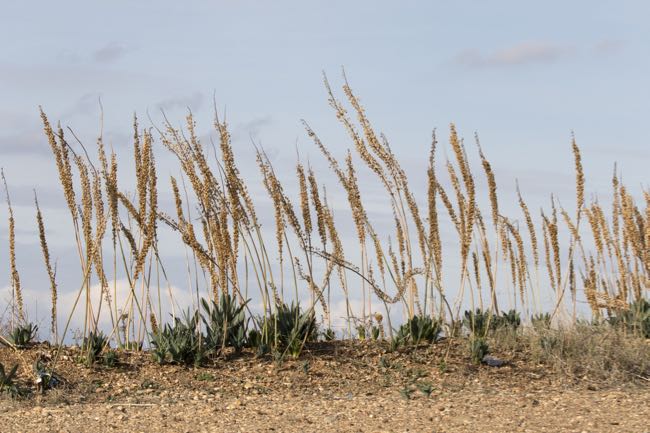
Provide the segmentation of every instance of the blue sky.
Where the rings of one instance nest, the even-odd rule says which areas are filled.
[[[625,163],[626,172],[642,168],[634,163],[644,151],[650,134],[644,126],[650,107],[650,34],[642,21],[649,11],[645,2],[474,2],[202,2],[182,3],[160,1],[95,3],[81,2],[33,3],[13,2],[3,7],[0,54],[0,145],[4,155],[44,149],[33,133],[38,129],[36,107],[41,103],[50,115],[81,132],[96,133],[99,96],[103,99],[108,133],[127,135],[131,112],[159,114],[159,106],[180,120],[189,105],[208,128],[213,92],[219,108],[226,107],[233,126],[254,127],[266,144],[279,147],[305,138],[298,120],[304,117],[321,130],[335,128],[321,82],[321,72],[325,70],[336,87],[340,82],[340,68],[344,65],[354,89],[362,97],[375,124],[405,151],[425,146],[433,126],[443,130],[453,120],[467,138],[478,130],[494,164],[525,165],[553,160],[551,154],[565,150],[571,129],[588,155],[605,160],[594,168],[609,167],[613,158]]]
[[[304,117],[338,155],[351,145],[327,104],[321,73],[326,72],[334,88],[340,88],[342,66],[377,129],[384,131],[406,167],[413,170],[415,183],[424,178],[423,156],[428,150],[431,130],[436,127],[444,143],[450,121],[470,143],[476,131],[494,167],[503,194],[512,194],[515,177],[534,206],[544,204],[551,191],[570,201],[574,185],[569,141],[573,130],[583,151],[588,194],[607,195],[613,164],[617,161],[627,184],[636,192],[647,185],[646,169],[650,131],[646,124],[650,113],[650,32],[647,27],[650,5],[644,1],[465,1],[443,2],[333,1],[223,2],[118,1],[108,2],[5,2],[0,19],[0,164],[4,167],[17,208],[19,242],[35,247],[31,190],[36,187],[51,222],[52,237],[65,258],[67,235],[54,168],[38,117],[38,105],[42,105],[51,118],[71,127],[88,143],[93,143],[99,130],[99,97],[104,105],[105,135],[118,151],[128,152],[131,117],[137,111],[145,126],[161,120],[161,108],[173,122],[181,123],[188,107],[196,114],[201,134],[208,134],[213,114],[213,95],[220,112],[226,111],[233,133],[235,150],[245,166],[253,167],[250,136],[270,150],[278,167],[293,167],[297,145],[302,155],[317,160],[318,154],[299,123]],[[37,253],[18,258],[24,268],[41,265]],[[0,288],[10,279],[8,269],[0,268]],[[3,240],[7,238],[4,208],[0,213]],[[5,246],[0,251],[0,263],[7,263]]]

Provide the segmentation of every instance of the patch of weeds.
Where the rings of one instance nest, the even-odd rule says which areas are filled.
[[[183,319],[174,318],[173,326],[167,323],[161,331],[152,335],[152,356],[155,362],[162,364],[169,361],[176,364],[189,365],[200,365],[204,358],[204,350],[201,344],[201,337],[199,327],[200,314],[196,310],[193,314],[188,310],[184,315]]]
[[[244,310],[248,301],[243,303],[239,303],[234,295],[222,293],[218,303],[213,301],[208,302],[204,299],[200,300],[205,313],[202,318],[206,329],[205,344],[209,353],[220,354],[222,349],[226,347],[233,347],[238,354],[246,344],[248,318],[246,318]]]
[[[400,389],[400,394],[406,401],[410,400],[412,395],[414,391],[411,387],[407,385]]]
[[[646,384],[650,377],[650,346],[645,338],[624,329],[608,326],[582,325],[578,324],[568,329],[561,328],[542,331],[531,330],[521,337],[533,359],[546,365],[571,377],[581,378],[585,377],[605,383],[616,383],[641,381]]]
[[[402,324],[391,341],[391,349],[395,351],[398,347],[411,344],[416,346],[422,342],[431,344],[437,342],[442,331],[442,322],[429,316],[416,316],[409,319],[406,323]]]
[[[283,304],[278,305],[275,312],[267,317],[262,317],[257,319],[259,331],[253,335],[249,334],[249,344],[260,354],[272,352],[275,360],[281,362],[286,354],[294,358],[298,358],[303,348],[305,343],[316,341],[318,334],[318,328],[313,310],[303,312],[298,303],[289,305]]]
[[[113,368],[117,366],[119,363],[119,355],[117,351],[113,350],[108,350],[102,357],[102,363],[105,367],[109,368]]]
[[[481,338],[487,336],[488,331],[496,329],[498,320],[497,316],[489,311],[484,311],[478,308],[474,311],[469,310],[464,312],[464,316],[463,323],[472,336]]]
[[[310,370],[310,365],[309,361],[303,361],[301,364],[301,368],[302,372],[306,375],[308,375]]]
[[[37,335],[38,330],[38,326],[30,322],[18,325],[10,332],[9,337],[10,342],[17,348],[21,349],[29,346],[33,344]]]
[[[483,359],[489,352],[489,346],[485,338],[478,337],[472,336],[469,340],[469,347],[471,359],[475,364],[481,363]]]
[[[446,361],[443,359],[439,362],[438,367],[439,372],[444,374],[445,373],[448,371],[448,367]]]
[[[521,324],[521,318],[519,313],[515,310],[510,310],[507,312],[503,312],[501,316],[496,317],[495,324],[496,328],[504,328],[512,330],[517,330]]]
[[[414,377],[420,378],[429,377],[429,372],[423,369],[419,368],[414,371]]]
[[[216,380],[215,376],[208,372],[200,372],[194,377],[199,381],[212,382]]]
[[[631,304],[627,310],[622,310],[617,312],[609,318],[609,322],[612,326],[622,328],[627,330],[644,338],[650,338],[650,302],[644,299],[641,299]]]
[[[252,348],[253,348],[256,356],[262,356],[267,354],[270,352],[271,348],[267,341],[268,337],[263,337],[262,333],[255,329],[251,329],[248,334],[247,341],[247,345]]]
[[[83,360],[88,366],[95,364],[99,359],[102,352],[107,345],[108,341],[107,337],[100,330],[99,332],[92,332],[83,340],[82,349],[84,356]]]
[[[546,330],[550,329],[551,325],[551,315],[548,313],[538,313],[531,316],[531,323],[534,329],[539,330]]]
[[[434,388],[431,383],[425,382],[420,382],[416,383],[416,386],[420,392],[428,397],[430,396],[434,389]]]
[[[373,341],[377,341],[380,337],[381,332],[380,327],[376,326],[373,325],[371,329],[371,337]]]
[[[0,365],[0,393],[5,393],[15,398],[19,393],[18,387],[15,382],[16,377],[18,368],[18,364],[14,365],[7,373],[4,366],[1,362]]]

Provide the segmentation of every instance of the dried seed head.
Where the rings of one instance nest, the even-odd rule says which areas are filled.
[[[25,319],[23,298],[19,275],[16,264],[15,237],[15,221],[7,184],[4,172],[1,168],[0,171],[0,175],[2,179],[5,191],[9,215],[8,224],[10,269],[11,277],[11,282],[13,290],[13,294],[16,303],[18,319],[21,323]]]
[[[493,223],[496,229],[498,222],[499,211],[498,204],[497,193],[497,189],[495,177],[490,164],[483,152],[479,142],[478,135],[476,135],[476,141],[479,151],[479,153],[484,171],[487,179],[488,185],[490,202],[491,206],[492,216]],[[520,197],[520,202],[521,204],[521,195]]]
[[[427,177],[428,181],[427,186],[428,210],[429,230],[428,243],[432,256],[432,260],[436,273],[436,281],[440,282],[442,271],[442,246],[440,238],[440,233],[437,210],[436,197],[438,190],[438,186],[435,173],[435,161],[436,137],[434,130],[433,134],[429,160],[429,166],[427,172]]]
[[[55,275],[51,265],[50,256],[45,233],[45,229],[42,215],[35,192],[34,193],[35,204],[37,211],[36,217],[39,233],[40,244],[50,283],[51,297],[51,332],[55,339],[57,339],[57,287]]]
[[[576,143],[575,136],[572,136],[572,148],[574,156],[576,179],[576,201],[577,209],[576,220],[576,224],[579,225],[580,218],[581,212],[584,206],[584,197],[585,179],[581,160],[581,156],[579,148]]]
[[[519,185],[517,183],[517,192],[519,205],[524,215],[531,243],[531,246],[533,257],[534,262],[536,269],[539,265],[539,257],[537,239],[535,228],[528,207],[524,201],[522,197],[521,193],[519,189]]]
[[[316,215],[317,225],[319,235],[324,248],[325,248],[327,241],[327,227],[326,222],[324,218],[324,214],[323,205],[320,199],[317,182],[313,170],[309,167],[308,174],[308,179],[312,201],[313,202]]]

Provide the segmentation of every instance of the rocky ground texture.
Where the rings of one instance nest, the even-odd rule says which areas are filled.
[[[31,365],[38,356],[48,361],[55,350],[41,346],[18,352],[5,348],[0,349],[0,362],[7,366],[17,363],[21,366],[18,383],[26,393],[20,398],[0,397],[0,431],[6,432],[303,432],[650,432],[650,383],[601,384],[587,378],[570,378],[519,358],[518,354],[507,354],[510,362],[499,368],[472,364],[466,357],[464,347],[444,344],[389,353],[376,345],[354,342],[317,343],[297,359],[278,363],[246,353],[199,368],[154,364],[146,353],[120,353],[120,364],[112,368],[100,366],[90,368],[79,362],[79,350],[65,349],[55,369],[65,382],[57,388],[39,394],[35,389]]]

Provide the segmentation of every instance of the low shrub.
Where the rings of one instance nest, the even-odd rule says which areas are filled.
[[[33,344],[37,335],[38,330],[38,326],[32,323],[26,323],[17,326],[10,331],[9,338],[10,342],[17,348],[25,348]]]
[[[104,349],[108,344],[108,340],[101,330],[98,332],[91,332],[88,336],[84,338],[82,345],[82,351],[84,354],[84,358],[85,362],[89,365],[95,364],[99,360],[100,356]]]
[[[521,321],[520,314],[516,310],[512,309],[507,312],[503,312],[500,316],[494,318],[494,327],[499,328],[508,328],[513,330],[517,330],[521,325]]]
[[[539,330],[550,329],[551,325],[551,315],[548,313],[539,313],[531,315],[531,323],[534,328]]]
[[[496,329],[498,320],[497,316],[489,311],[483,311],[477,308],[475,311],[465,311],[464,314],[463,324],[472,336],[485,337],[490,329],[492,330]]]
[[[0,365],[0,393],[6,393],[12,396],[18,395],[18,389],[15,380],[17,375],[18,365],[14,365],[7,373],[4,366],[1,362]]]
[[[183,319],[178,318],[174,318],[173,325],[166,324],[161,331],[152,335],[152,354],[153,358],[156,362],[161,364],[169,362],[186,365],[198,365],[204,360],[204,352],[201,341],[202,337],[199,326],[200,322],[200,314],[196,310],[193,314],[188,310],[184,315]]]
[[[533,362],[543,364],[555,371],[572,378],[587,378],[605,384],[644,380],[644,382],[650,380],[650,346],[645,338],[617,327],[579,323],[568,328],[546,329],[531,327],[525,329],[513,338],[506,339],[496,338],[489,341],[498,351],[516,351],[525,354]]]
[[[392,346],[394,348],[401,345],[412,344],[417,346],[421,342],[433,343],[437,341],[442,331],[442,324],[440,321],[429,316],[419,316],[415,315],[406,322],[400,326],[393,339]]]
[[[205,314],[202,319],[206,329],[205,346],[208,352],[218,354],[226,347],[233,347],[237,353],[246,345],[248,318],[246,318],[244,309],[248,301],[244,303],[239,303],[234,296],[227,294],[222,294],[218,303],[213,301],[209,302],[204,299],[200,300]]]
[[[286,353],[295,358],[299,356],[305,343],[317,340],[318,327],[313,309],[302,313],[299,304],[292,304],[291,305],[283,304],[278,305],[275,312],[269,316],[258,318],[257,323],[259,331],[249,333],[249,343],[260,354],[266,353],[270,350],[280,357]]]
[[[484,358],[489,352],[489,345],[486,339],[482,337],[478,337],[472,336],[469,340],[469,345],[470,355],[472,360],[476,365],[482,362]]]
[[[609,321],[612,326],[623,328],[632,332],[645,338],[650,338],[650,302],[644,299],[641,299],[631,304],[630,305],[628,310],[620,311],[609,318]]]

